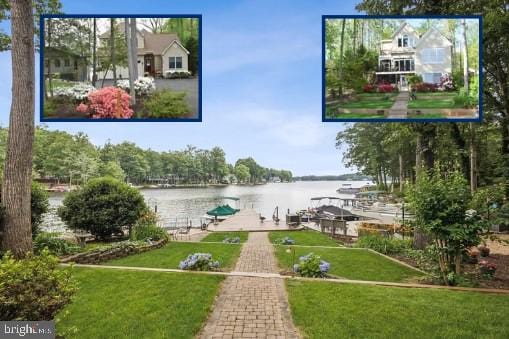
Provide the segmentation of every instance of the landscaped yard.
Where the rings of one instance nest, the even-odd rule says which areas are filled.
[[[230,239],[238,237],[240,238],[240,242],[243,243],[247,240],[248,234],[248,232],[243,231],[240,231],[236,232],[211,232],[200,241],[205,242],[222,242],[226,238],[230,238]]]
[[[413,289],[318,282],[287,281],[287,289],[294,322],[305,336],[311,338],[446,338],[509,338],[509,324],[504,317],[509,311],[509,295],[501,295],[426,289]]]
[[[370,251],[362,249],[350,249],[340,248],[336,249],[330,248],[321,248],[317,247],[313,248],[299,247],[292,247],[295,251],[295,263],[298,263],[299,257],[311,253],[321,256],[321,259],[330,263],[329,275],[342,278],[357,280],[379,281],[392,282],[415,282],[418,278],[424,276],[420,272],[399,264]],[[288,247],[284,246],[278,246],[275,251],[280,267],[286,271],[291,271],[292,263],[292,254],[286,251]]]
[[[175,273],[128,271],[112,269],[81,269],[75,269],[76,276],[80,284],[80,288],[73,302],[64,308],[58,315],[57,334],[68,333],[65,338],[193,338],[199,331],[208,314],[223,277],[219,276]]]
[[[287,237],[295,241],[295,245],[308,246],[339,246],[338,242],[330,238],[326,235],[315,231],[307,230],[301,231],[275,231],[269,233],[269,239],[271,243],[276,244],[278,239],[281,239]]]
[[[387,109],[391,108],[394,103],[394,101],[390,100],[384,100],[383,98],[377,99],[366,98],[359,101],[354,101],[346,103],[340,105],[341,108],[354,108],[377,109]]]
[[[113,260],[103,263],[105,265],[141,267],[164,268],[178,269],[180,261],[185,260],[188,255],[195,253],[208,253],[212,254],[213,259],[219,261],[221,270],[228,270],[232,267],[240,253],[241,245],[231,244],[199,243],[176,242],[172,242],[167,245],[159,249],[149,251],[144,253],[133,255],[119,259]]]

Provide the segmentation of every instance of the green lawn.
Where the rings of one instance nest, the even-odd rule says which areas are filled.
[[[381,114],[367,114],[347,113],[339,113],[332,115],[328,115],[329,118],[332,118],[340,120],[343,119],[381,119],[385,118],[385,115]]]
[[[443,109],[452,108],[462,108],[462,106],[455,105],[453,100],[451,99],[416,99],[418,100],[413,100],[409,101],[408,106],[408,108],[412,109],[416,109],[421,108],[421,109],[434,108],[445,108]]]
[[[237,232],[211,232],[200,241],[205,242],[221,242],[226,238],[224,237],[232,238],[239,237],[241,242],[242,243],[246,242],[248,236],[248,232],[244,231],[239,231]]]
[[[71,87],[77,84],[79,82],[67,81],[59,79],[53,79],[52,81],[52,85],[53,89],[58,88],[66,88]],[[49,88],[49,82],[46,78],[45,84],[46,88]]]
[[[378,109],[386,109],[391,108],[394,103],[394,101],[390,100],[363,100],[359,101],[354,101],[346,103],[340,105],[341,108],[353,108]]]
[[[61,334],[68,333],[65,338],[194,338],[206,319],[223,277],[219,276],[173,273],[127,271],[108,269],[83,269],[75,269],[76,276],[80,284],[75,300],[57,315],[57,333]],[[69,332],[75,328],[75,333]]]
[[[301,231],[275,231],[269,233],[269,238],[271,243],[275,244],[277,239],[288,237],[296,241],[295,245],[312,246],[338,246],[338,242],[330,238],[326,235],[315,231],[307,230]]]
[[[294,247],[296,253],[295,258],[297,264],[298,258],[311,252],[321,256],[321,258],[331,264],[330,275],[343,278],[357,280],[379,281],[392,282],[414,282],[418,277],[422,277],[422,273],[392,261],[379,255],[363,249],[343,249]],[[278,246],[275,252],[281,268],[290,271],[292,266],[292,255],[286,252],[286,246]]]
[[[233,267],[236,260],[240,253],[241,246],[237,244],[194,243],[178,242],[172,242],[167,245],[159,249],[152,250],[144,253],[133,255],[119,259],[113,260],[103,263],[105,265],[143,267],[162,268],[178,268],[180,261],[185,260],[189,254],[198,253],[211,253],[214,260],[218,260],[222,270],[227,270]]]
[[[379,338],[450,338],[509,338],[509,324],[505,317],[509,312],[509,296],[501,295],[426,289],[413,289],[318,282],[287,281],[287,287],[293,320],[307,338],[360,338],[364,339]]]

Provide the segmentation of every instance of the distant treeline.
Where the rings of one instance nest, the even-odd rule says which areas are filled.
[[[359,181],[372,180],[372,177],[364,175],[359,173],[358,173],[353,174],[331,175],[324,175],[320,176],[314,175],[310,175],[304,176],[296,177],[292,178],[297,181],[348,181]]]
[[[185,149],[177,150],[156,151],[149,149],[144,149],[131,142],[125,141],[118,144],[113,144],[108,141],[102,146],[93,145],[86,134],[82,133],[72,134],[62,131],[51,131],[44,127],[37,127],[35,134],[33,169],[34,178],[44,181],[80,184],[94,177],[107,176],[114,177],[135,184],[194,184],[227,183],[237,182],[242,183],[260,183],[279,180],[286,182],[292,180],[292,171],[267,168],[260,165],[251,157],[238,159],[235,164],[226,163],[225,152],[219,147],[214,147],[210,149],[201,149],[188,145]],[[3,171],[3,160],[5,156],[5,147],[7,136],[7,128],[0,128],[0,178]]]

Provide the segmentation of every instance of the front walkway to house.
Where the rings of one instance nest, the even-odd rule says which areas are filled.
[[[409,92],[407,91],[402,91],[396,96],[395,101],[393,105],[390,109],[387,118],[407,118],[408,105],[409,97]]]
[[[277,278],[250,277],[242,276],[228,276],[225,280],[221,291],[215,303],[214,308],[205,326],[198,337],[203,338],[301,338],[292,321],[283,279]],[[277,265],[272,246],[269,241],[267,232],[250,232],[247,241],[244,245],[234,271],[239,272],[274,273],[278,273]]]

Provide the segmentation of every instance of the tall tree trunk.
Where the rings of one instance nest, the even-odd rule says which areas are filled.
[[[416,143],[416,148],[415,155],[416,153],[415,166],[416,179],[417,181],[420,177],[422,170],[423,165],[422,152],[422,136],[419,134],[417,134]]]
[[[97,25],[96,18],[93,18],[93,29],[92,58],[92,73],[93,71],[92,78],[92,85],[95,87],[97,79]]]
[[[463,68],[464,86],[466,94],[467,95],[469,95],[469,69],[468,54],[467,33],[467,29],[466,20],[462,18],[463,36]]]
[[[342,20],[341,40],[340,50],[340,54],[339,59],[340,57],[339,73],[340,85],[339,90],[341,95],[343,92],[343,81],[344,77],[343,72],[343,61],[344,43],[345,23],[346,19],[344,17]]]
[[[129,18],[125,18],[125,25],[124,23],[125,31],[125,36],[127,48],[128,60],[128,73],[129,77],[130,97],[130,104],[135,106],[136,100],[134,84],[135,79],[134,76],[134,63],[132,50],[132,46],[131,31],[130,27],[131,23]]]
[[[131,44],[133,59],[133,65],[134,65],[133,69],[134,79],[138,79],[139,76],[138,71],[137,52],[138,48],[137,33],[137,25],[136,18],[131,18],[131,27],[130,25],[131,33]]]
[[[404,166],[403,157],[401,153],[398,154],[399,168],[399,189],[400,193],[403,192],[404,178]]]
[[[48,81],[49,93],[52,98],[53,96],[53,87],[51,69],[51,61],[52,60],[48,59]],[[51,18],[48,18],[48,48],[51,47],[52,37],[52,22]]]
[[[113,83],[116,87],[117,81],[116,67],[115,48],[115,21],[112,17],[110,20],[110,44],[111,62],[113,74]]]
[[[5,209],[4,224],[2,239],[2,249],[11,251],[15,257],[20,258],[32,251],[31,218],[31,189],[32,157],[34,130],[35,89],[34,85],[35,75],[34,50],[34,22],[32,4],[32,0],[10,0],[11,11],[12,56],[12,99],[2,189],[2,205]]]
[[[357,37],[357,23],[356,19],[353,19],[353,42],[352,47],[353,45],[353,50],[354,54],[356,53]]]
[[[470,123],[470,141],[469,145],[470,151],[470,184],[472,195],[477,189],[477,157],[475,137],[475,125],[474,123]]]

